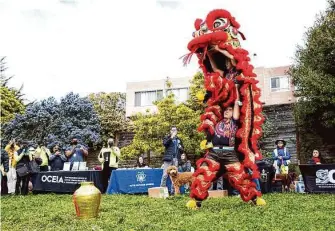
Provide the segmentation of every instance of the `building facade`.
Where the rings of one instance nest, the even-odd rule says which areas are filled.
[[[294,86],[291,84],[291,80],[287,73],[289,66],[282,66],[280,67],[269,68],[259,67],[254,70],[257,75],[257,80],[259,81],[258,86],[261,90],[261,101],[265,105],[270,105],[294,103],[296,100],[293,94],[294,90]],[[162,98],[167,94],[166,83],[167,79],[158,80],[135,82],[128,82],[126,92],[126,116],[129,117],[139,112],[146,113],[144,112],[154,113],[158,110],[153,104],[153,102]],[[189,90],[191,77],[177,78],[169,78],[169,81],[173,84],[171,90],[175,95],[177,102],[183,102],[187,100],[189,96]]]

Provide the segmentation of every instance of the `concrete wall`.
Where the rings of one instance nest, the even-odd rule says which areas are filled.
[[[290,66],[282,66],[284,67],[264,68],[257,68],[256,67],[255,72],[257,75],[257,79],[259,82],[258,86],[261,90],[261,101],[266,105],[287,104],[296,102],[296,100],[293,94],[294,90],[294,87],[291,83],[288,90],[278,91],[280,92],[275,92],[271,91],[271,78],[275,77],[286,76],[287,76],[286,72],[288,71],[289,67]]]

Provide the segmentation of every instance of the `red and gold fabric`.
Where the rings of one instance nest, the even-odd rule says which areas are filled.
[[[198,130],[211,135],[215,134],[218,125],[223,118],[223,110],[237,100],[237,92],[242,102],[242,106],[240,109],[239,126],[236,133],[236,138],[239,144],[236,151],[240,153],[244,156],[243,160],[238,167],[226,166],[228,173],[227,175],[230,182],[243,194],[242,199],[246,201],[255,196],[260,196],[260,194],[255,188],[251,180],[260,176],[255,161],[261,159],[262,156],[257,146],[257,140],[262,136],[262,126],[264,119],[262,112],[262,104],[260,101],[260,90],[257,86],[256,74],[253,72],[254,68],[250,63],[250,59],[246,50],[241,47],[240,38],[246,40],[243,34],[240,30],[240,25],[228,10],[221,9],[217,9],[208,13],[205,19],[196,19],[194,23],[195,30],[193,33],[193,38],[188,44],[189,54],[185,55],[183,59],[185,66],[189,63],[193,54],[195,53],[199,60],[199,64],[204,74],[204,90],[210,93],[207,102],[207,107],[204,114],[200,118],[201,122]],[[206,198],[206,191],[214,173],[218,171],[217,166],[220,168],[220,164],[215,164],[210,161],[205,161],[206,158],[201,160],[204,164],[199,166],[195,174],[196,180],[192,187],[191,197]],[[253,172],[251,177],[243,171],[246,167]],[[229,131],[224,131],[226,135],[230,136]],[[238,92],[236,90],[236,86],[238,86]]]

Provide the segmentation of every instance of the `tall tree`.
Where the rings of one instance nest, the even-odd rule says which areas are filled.
[[[173,94],[169,94],[164,98],[154,104],[157,106],[158,112],[154,114],[147,113],[143,114],[140,113],[132,118],[134,129],[136,133],[132,143],[128,146],[123,148],[122,151],[123,155],[129,156],[129,157],[143,153],[148,153],[151,151],[158,154],[163,153],[164,149],[162,142],[163,137],[169,133],[170,127],[174,125],[178,128],[178,135],[183,141],[186,153],[201,154],[200,143],[204,136],[197,131],[197,127],[200,122],[199,113],[191,108],[185,103],[177,104]],[[170,87],[170,84],[166,84]]]
[[[99,93],[93,93],[88,96],[89,100],[93,103],[94,108],[98,115],[100,120],[101,130],[101,137],[104,143],[108,138],[112,137],[116,137],[121,132],[127,131],[129,127],[129,122],[126,118],[125,103],[126,105],[126,94],[124,93],[115,92],[111,93],[106,93],[103,92]]]
[[[299,126],[303,126],[307,129],[313,131],[324,131],[324,129],[335,129],[335,28],[335,1],[328,0],[328,6],[325,12],[318,15],[313,26],[309,28],[305,34],[304,45],[298,46],[295,56],[295,63],[290,69],[290,75],[292,76],[293,82],[297,87],[296,97],[301,97],[295,108],[296,121]]]
[[[48,143],[57,141],[63,145],[69,142],[70,139],[74,136],[79,137],[82,141],[91,146],[100,142],[100,126],[98,117],[90,101],[86,98],[81,98],[78,94],[69,93],[58,102],[53,97],[37,102],[35,102],[28,106],[24,114],[20,115],[16,115],[14,119],[3,126],[3,134],[5,139],[9,140],[13,138],[35,142],[44,141]]]
[[[10,79],[13,77],[9,77],[5,74],[7,69],[5,59],[7,57],[1,57],[0,60],[0,84],[1,82],[0,92],[1,98],[0,96],[1,112],[1,118],[0,123],[2,124],[7,122],[14,118],[15,114],[19,114],[24,112],[25,107],[23,103],[22,95],[21,90],[22,92],[22,87],[19,89],[14,88],[10,88],[8,84]]]

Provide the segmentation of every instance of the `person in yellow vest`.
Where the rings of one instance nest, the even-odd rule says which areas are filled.
[[[17,162],[14,157],[16,152],[20,149],[20,147],[19,143],[16,142],[15,139],[13,139],[6,145],[5,150],[8,154],[9,162],[9,170],[7,174],[7,179],[8,193],[13,194],[15,193],[16,182],[17,180],[16,168]]]
[[[14,139],[12,140],[11,140],[5,148],[5,150],[8,154],[9,158],[10,166],[14,168],[16,167],[16,163],[17,163],[14,157],[14,153],[20,149],[19,145],[17,145],[15,139]]]
[[[48,168],[49,162],[49,158],[51,155],[51,154],[50,150],[46,147],[44,145],[41,141],[38,145],[37,150],[36,148],[34,155],[35,153],[35,158],[41,158],[42,162],[40,166],[40,170],[41,172],[50,170]]]
[[[118,168],[118,164],[121,153],[120,154],[120,149],[116,146],[114,146],[114,139],[110,138],[107,143],[107,148],[103,147],[100,152],[98,156],[98,159],[101,164],[102,162],[102,177],[104,188],[103,193],[105,193],[107,189],[108,185],[108,181],[113,170],[115,170]]]

